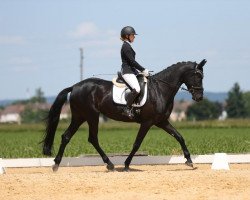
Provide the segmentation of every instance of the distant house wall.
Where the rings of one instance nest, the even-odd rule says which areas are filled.
[[[62,108],[60,115],[60,120],[64,119],[68,119],[70,116],[70,112],[71,114],[70,109],[70,108],[69,104],[65,104]]]
[[[22,120],[21,118],[21,114],[24,110],[28,108],[33,110],[37,110],[39,109],[43,110],[47,110],[49,109],[51,105],[46,103],[36,103],[32,104],[26,104],[28,105],[20,104],[10,105],[5,107],[1,112],[0,115],[0,123],[16,123],[20,124]]]
[[[68,119],[69,118],[69,114],[65,113],[61,113],[60,116],[60,120],[64,119]]]
[[[189,106],[192,105],[192,102],[188,101],[175,101],[174,104],[173,110],[170,116],[170,120],[173,121],[181,121],[186,120],[187,116],[186,113]]]
[[[186,113],[184,111],[178,112],[173,111],[170,116],[170,120],[173,121],[181,121],[186,120]]]
[[[16,123],[20,124],[21,123],[21,119],[20,114],[16,113],[8,113],[10,114],[5,114],[0,116],[0,123]]]
[[[0,119],[0,123],[16,123],[20,124],[21,122],[21,112],[23,112],[25,107],[25,106],[21,104],[16,104],[18,105],[12,105],[8,106],[1,112]]]

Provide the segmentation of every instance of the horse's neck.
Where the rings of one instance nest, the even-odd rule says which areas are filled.
[[[174,98],[180,87],[183,83],[183,80],[185,73],[193,67],[193,64],[190,62],[182,62],[184,63],[179,63],[166,69],[159,73],[154,75],[153,77],[157,86],[156,88],[153,88],[158,91],[156,92],[161,94],[161,98],[166,102],[166,104],[172,103],[174,100]]]
[[[183,82],[183,77],[185,73],[189,70],[193,68],[193,63],[191,62],[181,62],[183,63],[178,63],[166,69],[161,72],[160,72],[155,75],[154,75],[156,79],[160,79],[164,81],[165,82],[170,83],[168,84],[176,87],[180,87]]]
[[[181,82],[181,71],[176,69],[166,69],[161,72],[157,74],[156,74],[154,78],[159,80],[159,81],[163,83],[161,84],[166,84],[164,85],[165,89],[167,87],[174,89],[177,89],[177,91],[182,83]]]
[[[173,101],[175,96],[183,82],[182,77],[183,79],[183,74],[187,71],[189,67],[186,65],[180,65],[182,66],[171,67],[173,68],[168,68],[157,74],[153,77],[157,80],[158,78],[158,87],[159,91],[162,95],[166,101]]]

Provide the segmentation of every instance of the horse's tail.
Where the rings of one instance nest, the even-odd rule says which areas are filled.
[[[51,155],[51,149],[53,145],[55,133],[58,125],[61,111],[62,107],[67,100],[67,94],[72,91],[73,87],[68,87],[70,88],[66,88],[59,93],[50,109],[47,117],[46,118],[46,128],[44,136],[44,138],[41,143],[43,144],[43,154],[46,155]]]

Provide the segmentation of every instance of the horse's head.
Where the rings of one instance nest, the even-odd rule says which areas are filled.
[[[183,81],[185,85],[186,85],[188,89],[187,90],[191,93],[192,97],[192,99],[198,102],[202,100],[203,98],[203,90],[204,92],[203,85],[203,67],[206,63],[207,62],[204,58],[199,64],[195,64],[192,68],[187,70],[184,74]]]

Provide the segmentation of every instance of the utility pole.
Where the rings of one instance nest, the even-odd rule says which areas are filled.
[[[83,58],[84,60],[83,52],[83,48],[80,48],[80,81],[84,80],[83,79]]]

